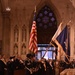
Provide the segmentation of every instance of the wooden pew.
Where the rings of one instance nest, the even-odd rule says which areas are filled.
[[[14,75],[25,75],[25,69],[20,69],[22,70],[16,70],[14,71]]]
[[[14,71],[14,75],[25,75],[25,69],[20,69],[22,70],[16,70]],[[8,71],[6,70],[5,69],[4,75],[8,75]]]

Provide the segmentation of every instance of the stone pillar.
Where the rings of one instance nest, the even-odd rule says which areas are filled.
[[[2,44],[3,44],[2,53],[8,55],[10,54],[10,11],[6,11],[4,12],[3,13],[3,37],[2,41],[3,39]]]

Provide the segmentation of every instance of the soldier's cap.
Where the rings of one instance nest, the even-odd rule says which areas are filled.
[[[29,52],[26,56],[27,58],[31,58],[32,56],[31,52],[30,54]]]
[[[11,56],[10,59],[16,58],[15,57],[15,56]]]

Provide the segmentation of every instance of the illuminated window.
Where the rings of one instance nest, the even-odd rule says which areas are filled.
[[[49,45],[51,44],[38,44],[38,50],[37,59],[40,59],[44,56],[45,59],[51,59],[55,60],[56,52],[56,48],[51,46]],[[47,52],[45,51],[47,50]],[[48,49],[48,47],[49,47],[49,48]],[[46,55],[45,53],[46,52]]]
[[[44,53],[45,54],[44,58],[49,59],[55,59],[56,49],[55,48],[50,46],[50,47],[46,54],[45,53],[46,49],[48,46],[51,40],[51,39],[56,31],[57,29],[57,20],[55,15],[51,8],[49,6],[45,5],[45,6],[41,8],[41,9],[38,13],[36,17],[37,33],[38,47],[38,51],[39,49],[37,56],[37,57],[39,60],[42,56],[43,58]]]

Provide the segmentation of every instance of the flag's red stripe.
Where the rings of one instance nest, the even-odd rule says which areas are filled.
[[[30,35],[29,48],[29,50],[33,51],[35,54],[37,51],[37,33],[36,26],[36,22],[34,20],[33,23]]]

